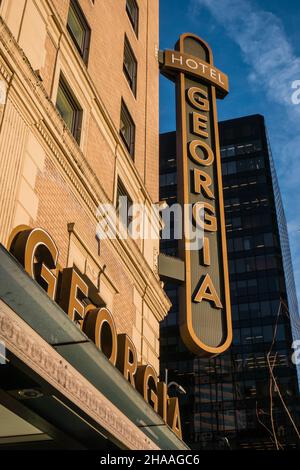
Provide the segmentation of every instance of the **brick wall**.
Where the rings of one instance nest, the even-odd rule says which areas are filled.
[[[0,199],[2,206],[0,221],[0,241],[5,244],[9,233],[16,225],[25,224],[46,229],[57,243],[60,255],[59,263],[63,266],[77,265],[81,270],[90,268],[90,274],[98,284],[100,294],[112,310],[119,332],[126,333],[134,340],[141,361],[150,363],[158,370],[159,321],[166,315],[169,304],[161,288],[154,266],[154,254],[159,242],[143,243],[128,242],[131,253],[125,256],[126,249],[121,247],[119,242],[101,241],[99,246],[96,236],[96,209],[99,202],[114,201],[117,177],[121,175],[132,197],[137,201],[158,202],[158,66],[155,51],[158,41],[158,0],[139,0],[140,18],[138,39],[135,35],[125,9],[125,0],[96,1],[93,7],[91,0],[79,0],[92,30],[89,64],[86,68],[71,41],[65,26],[69,7],[69,0],[53,0],[55,20],[46,0],[19,1],[16,13],[12,15],[12,0],[2,0],[1,13],[16,40],[3,33],[0,42],[1,75],[6,68],[14,73],[4,77],[9,86],[7,102],[1,111],[3,120],[0,132],[0,166],[5,183],[0,189]],[[80,149],[55,111],[56,91],[61,70],[67,73],[74,91],[83,107],[84,115],[83,137]],[[119,136],[120,105],[122,96],[136,124],[136,149],[134,166]],[[138,61],[137,97],[133,96],[123,72],[123,53],[125,32]],[[32,31],[27,27],[33,17],[36,27]],[[74,233],[68,233],[68,224],[74,224]],[[89,187],[97,188],[97,196]],[[149,306],[152,301],[154,306],[152,312]],[[14,41],[19,41],[22,51]],[[145,299],[146,287],[149,300]],[[3,44],[6,39],[9,48]]]

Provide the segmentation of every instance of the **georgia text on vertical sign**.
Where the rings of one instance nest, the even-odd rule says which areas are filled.
[[[189,249],[190,239],[186,233],[179,245],[180,257],[185,261],[185,283],[181,286],[180,301],[180,330],[183,341],[192,352],[199,355],[212,356],[222,353],[230,346],[232,339],[232,329],[226,241],[224,208],[219,141],[216,102],[216,98],[224,98],[228,92],[228,77],[214,67],[211,49],[204,41],[192,34],[183,34],[177,44],[175,51],[165,51],[161,63],[161,72],[176,83],[177,105],[177,158],[178,180],[178,198],[182,205],[192,204],[194,224],[202,227],[204,235],[200,250],[194,251]]]

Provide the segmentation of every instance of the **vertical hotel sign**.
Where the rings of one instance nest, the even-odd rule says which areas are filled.
[[[216,102],[216,98],[224,98],[228,92],[228,77],[213,66],[213,58],[211,49],[203,40],[193,34],[183,34],[177,44],[175,51],[165,50],[160,57],[162,74],[176,82],[177,102],[177,149],[178,195],[179,201],[186,209],[192,206],[193,223],[201,227],[203,235],[199,249],[193,251],[190,244],[192,237],[186,223],[184,235],[179,245],[180,258],[185,261],[185,283],[181,286],[180,329],[182,338],[187,347],[195,354],[205,356],[212,356],[222,353],[230,346],[232,339],[232,329],[226,241],[224,209]]]

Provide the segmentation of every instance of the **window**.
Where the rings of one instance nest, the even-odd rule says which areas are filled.
[[[242,251],[243,249],[243,239],[241,238],[238,238],[234,239],[234,245],[235,251]]]
[[[170,172],[172,173],[168,173],[160,175],[160,187],[175,185],[177,184],[177,172]]]
[[[264,234],[264,243],[266,247],[270,247],[274,246],[274,238],[272,233],[268,233]]]
[[[251,154],[255,152],[258,152],[262,150],[262,145],[260,141],[252,141],[252,142],[245,144],[241,145],[239,144],[228,146],[223,146],[221,150],[221,154],[222,158],[228,158],[233,157],[238,155],[242,155]],[[260,163],[264,169],[264,162],[259,161],[259,165]],[[241,169],[238,171],[242,171]]]
[[[256,258],[256,262],[257,270],[265,270],[266,268],[266,260],[265,256],[257,256]]]
[[[238,259],[235,264],[236,266],[236,273],[241,273],[245,272],[245,260],[243,259]]]
[[[228,162],[227,173],[228,175],[235,174],[237,171],[237,166],[236,162],[230,162],[229,164]]]
[[[232,140],[234,137],[234,129],[232,128],[227,128],[224,133],[225,138],[228,140]]]
[[[202,387],[200,389],[200,399],[202,403],[205,403],[210,402],[211,399],[210,394],[210,385],[202,385]]]
[[[244,249],[245,250],[247,250],[245,251],[252,249],[252,239],[250,237],[246,237],[243,239]]]
[[[241,343],[246,344],[250,344],[252,340],[251,331],[251,329],[249,328],[243,328],[239,331],[241,331]]]
[[[235,156],[236,152],[235,154],[235,147],[231,147],[227,148],[227,157],[230,157]]]
[[[270,302],[268,301],[263,301],[259,303],[261,304],[260,305],[261,313],[262,317],[267,317],[271,315],[270,304]]]
[[[118,177],[117,188],[117,197],[116,204],[117,212],[118,216],[123,224],[124,227],[129,228],[131,223],[133,219],[132,214],[132,208],[133,202],[126,189],[122,181]]]
[[[89,50],[91,32],[90,28],[80,7],[77,0],[71,0],[70,3],[68,18],[67,23],[67,28],[72,38],[74,43],[83,59],[86,64],[88,60]]]
[[[252,330],[252,340],[254,343],[258,343],[263,342],[263,339],[262,328],[258,326],[259,327],[253,327]]]
[[[247,293],[247,282],[245,281],[238,281],[237,284],[237,295],[241,296],[242,295],[246,295]]]
[[[246,304],[240,304],[239,307],[240,319],[243,320],[248,319],[250,316],[249,308],[248,303],[244,303]]]
[[[136,0],[126,0],[126,10],[131,23],[136,34],[137,36],[138,34],[138,29],[139,15],[139,11],[138,6]]]
[[[263,327],[263,332],[264,342],[271,342],[273,339],[274,334],[273,329],[271,325],[268,325]]]
[[[258,284],[257,279],[251,279],[247,281],[248,293],[248,295],[253,295],[257,294],[257,290]],[[260,282],[261,284],[261,279]]]
[[[272,255],[268,255],[267,257],[266,255],[266,269],[275,269],[277,268],[279,263],[278,264],[277,259],[276,257]]]
[[[81,130],[82,118],[82,109],[71,91],[62,75],[60,78],[58,90],[56,103],[56,107],[76,141],[80,143]]]
[[[240,335],[240,330],[238,329],[234,329],[233,332],[233,344],[236,345],[240,344],[241,340]]]
[[[169,313],[166,318],[168,327],[169,326],[173,326],[177,324],[177,313],[176,309],[172,307],[172,309]]]
[[[134,96],[136,96],[136,92],[137,72],[137,62],[135,57],[128,40],[126,36],[125,35],[124,51],[124,55],[123,70],[130,87],[133,92]]]
[[[248,272],[255,271],[255,258],[253,257],[249,257],[245,259],[245,271]]]
[[[241,217],[235,217],[233,218],[232,219],[232,224],[233,228],[236,228],[241,227]]]
[[[260,306],[258,302],[253,302],[249,304],[249,308],[251,313],[251,317],[253,318],[257,318],[260,317]]]
[[[231,274],[235,274],[235,267],[234,260],[230,260],[228,261],[229,265],[228,264],[229,268],[229,273]]]
[[[234,250],[234,240],[232,239],[227,239],[227,245],[228,253],[232,253]]]
[[[234,321],[238,321],[239,319],[238,310],[238,306],[237,304],[233,304],[231,309],[232,313],[232,318]]]
[[[121,108],[120,131],[121,136],[132,158],[134,158],[135,142],[135,125],[125,104],[123,100],[122,99]]]
[[[251,125],[247,124],[242,127],[242,134],[244,137],[248,137],[248,138],[252,136],[253,134],[253,129]]]
[[[281,324],[277,326],[276,335],[276,341],[283,341],[287,339],[286,336],[285,325],[283,324]]]

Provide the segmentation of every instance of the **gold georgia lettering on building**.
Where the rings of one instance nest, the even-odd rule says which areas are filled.
[[[203,240],[203,265],[205,266],[209,266],[211,265],[210,248],[209,239],[206,237],[204,237]]]
[[[50,235],[42,229],[36,228],[34,229],[27,229],[20,231],[14,230],[9,240],[9,250],[13,249],[14,255],[23,266],[27,273],[40,284],[45,289],[52,300],[55,300],[57,285],[57,277],[51,270],[56,269],[58,258],[58,250],[55,243]]]
[[[191,105],[200,110],[209,112],[210,110],[210,104],[208,98],[208,93],[204,90],[200,88],[196,87],[192,87],[188,89],[187,95]]]
[[[158,412],[159,414],[162,418],[164,422],[167,422],[168,400],[168,388],[166,383],[161,381],[162,382],[158,382],[157,386],[158,396]]]
[[[211,166],[214,161],[214,154],[212,150],[209,145],[205,142],[200,140],[194,140],[190,142],[189,147],[189,152],[192,159],[197,163],[204,166]],[[198,149],[199,150],[200,148],[202,155],[199,155]]]
[[[137,355],[135,347],[133,343],[129,337],[125,334],[119,334],[118,337],[118,346],[117,363],[117,367],[122,373],[127,380],[135,387],[135,381],[134,376],[137,370]]]
[[[196,202],[193,207],[193,218],[196,223],[202,228],[206,231],[213,232],[217,232],[217,220],[215,216],[215,210],[213,206],[207,202]]]
[[[215,197],[211,189],[212,184],[212,180],[210,176],[203,171],[200,170],[196,168],[194,170],[193,168],[194,192],[197,194],[202,194],[211,199],[215,199]]]
[[[187,96],[190,103],[193,107],[205,113],[192,112],[192,126],[191,133],[204,139],[209,139],[208,124],[208,114],[210,111],[210,105],[207,92],[199,87],[190,87],[187,92]],[[218,228],[215,212],[215,207],[211,204],[203,200],[196,202],[193,206],[193,221],[206,232],[217,232]],[[215,160],[215,155],[211,148],[205,140],[194,139],[189,143],[189,157],[199,165],[206,167],[211,167]],[[212,189],[213,184],[211,176],[204,171],[194,167],[192,171],[193,179],[193,189],[195,194],[199,194],[208,199],[216,200]],[[222,304],[213,283],[211,277],[207,274],[193,300],[196,302],[208,301],[212,302],[215,308],[222,308]],[[211,266],[210,245],[210,240],[207,235],[203,237],[202,258],[202,266]]]
[[[136,376],[136,387],[138,391],[142,394],[144,398],[147,403],[151,404],[155,411],[158,412],[158,392],[157,388],[158,382],[158,378],[156,373],[152,366],[148,365],[141,365],[143,366],[138,366]]]
[[[72,320],[81,325],[84,319],[85,313],[85,306],[82,300],[88,297],[88,286],[82,278],[78,272],[76,272],[74,268],[64,268],[62,274],[61,295],[60,304],[63,309],[68,315]]]
[[[182,439],[181,428],[181,421],[180,416],[178,399],[174,398],[170,398],[168,401],[168,415],[167,420],[168,424],[180,438],[181,439]]]
[[[114,320],[108,309],[104,308],[96,308],[94,305],[86,306],[85,315],[82,328],[83,331],[96,345],[105,355],[115,367],[117,359],[117,332]]]
[[[208,138],[209,136],[207,129],[207,125],[208,119],[205,115],[193,112],[192,114],[193,118],[193,133],[200,136],[204,138]]]
[[[180,416],[178,398],[169,398],[167,391],[167,385],[163,382],[158,382],[157,374],[151,365],[138,365],[136,348],[130,338],[125,334],[118,334],[113,317],[109,310],[103,306],[103,302],[100,298],[95,300],[94,292],[89,292],[89,287],[83,275],[74,268],[61,269],[58,263],[59,252],[53,239],[45,230],[37,228],[33,229],[26,226],[19,226],[14,229],[9,238],[7,246],[9,251],[15,256],[24,267],[29,275],[40,284],[52,300],[56,301],[68,315],[97,346],[114,366],[116,366],[133,387],[137,389],[144,398],[166,423],[170,425],[175,433],[181,438]],[[99,305],[94,305],[94,301]]]

